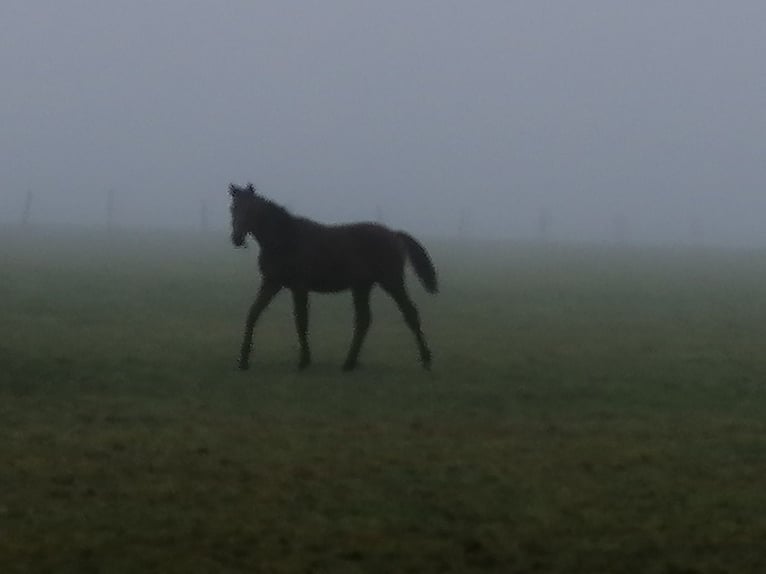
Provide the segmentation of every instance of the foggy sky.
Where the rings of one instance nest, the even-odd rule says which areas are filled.
[[[105,191],[116,189],[118,217],[125,224],[196,226],[200,201],[207,201],[216,224],[225,225],[227,183],[252,181],[266,194],[299,212],[327,222],[373,218],[379,208],[388,224],[424,234],[453,234],[464,211],[470,232],[477,236],[534,237],[540,209],[551,209],[554,236],[566,239],[611,239],[616,218],[625,218],[630,239],[685,242],[694,220],[711,243],[766,244],[766,3],[759,1],[669,1],[448,2],[444,1],[326,2],[2,0],[0,10],[0,221],[17,221],[26,189],[36,192],[35,218],[40,221],[97,223],[103,220]]]

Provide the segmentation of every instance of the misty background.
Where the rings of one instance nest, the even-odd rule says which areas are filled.
[[[198,229],[202,202],[206,203],[211,228],[226,228],[229,182],[253,181],[262,192],[299,213],[326,222],[382,218],[387,224],[424,235],[447,236],[461,232],[478,237],[535,238],[546,218],[552,238],[577,241],[702,242],[725,245],[766,245],[766,3],[758,1],[409,2],[259,2],[2,0],[0,10],[0,222],[15,225],[20,219],[28,189],[34,192],[33,223],[103,225],[108,190],[113,190],[116,224]]]

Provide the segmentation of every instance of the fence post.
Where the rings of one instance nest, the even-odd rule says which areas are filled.
[[[206,201],[202,199],[200,206],[200,229],[202,233],[207,233],[209,228],[208,225],[208,209]]]
[[[458,226],[458,236],[464,239],[467,233],[469,220],[469,216],[468,212],[466,208],[462,208],[459,213]]]
[[[24,207],[22,213],[22,218],[21,223],[25,226],[29,224],[31,216],[31,212],[33,200],[33,193],[31,190],[27,190],[25,197]]]
[[[114,216],[115,198],[115,194],[114,189],[109,189],[107,193],[106,204],[106,223],[107,229],[110,233],[113,229],[114,225]]]
[[[539,236],[542,241],[547,241],[550,239],[550,235],[552,224],[552,215],[550,209],[546,208],[541,208],[538,215],[538,230]]]
[[[689,223],[689,229],[690,237],[692,244],[697,245],[704,243],[704,239],[705,231],[703,223],[696,217],[692,217]]]
[[[626,243],[628,239],[629,229],[628,217],[621,213],[617,213],[613,218],[613,229],[615,242],[623,244]]]

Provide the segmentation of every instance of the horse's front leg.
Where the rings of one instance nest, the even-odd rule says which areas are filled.
[[[299,369],[304,369],[309,366],[311,359],[311,355],[308,340],[308,291],[300,289],[293,289],[292,291],[294,306],[294,312],[295,322],[299,340],[300,350]]]
[[[280,285],[265,281],[262,283],[255,300],[251,306],[247,316],[245,330],[240,353],[239,368],[245,371],[249,366],[249,358],[251,351],[254,327],[259,317],[263,311],[281,289]]]

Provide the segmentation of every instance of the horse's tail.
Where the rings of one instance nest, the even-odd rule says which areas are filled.
[[[416,240],[410,235],[404,232],[398,232],[398,236],[403,242],[406,254],[412,265],[417,275],[427,292],[435,294],[438,290],[437,277],[436,270],[426,249]]]

